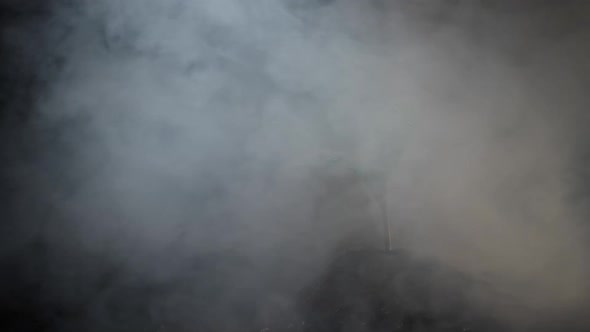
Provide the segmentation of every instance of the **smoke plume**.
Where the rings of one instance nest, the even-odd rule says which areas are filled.
[[[21,272],[36,283],[44,307],[65,308],[45,314],[59,329],[96,331],[151,330],[153,321],[170,331],[198,330],[237,331],[247,324],[272,328],[286,322],[305,322],[294,298],[327,270],[334,256],[351,248],[383,248],[383,219],[390,223],[394,249],[458,272],[478,282],[466,295],[468,302],[509,327],[564,330],[562,324],[582,324],[582,313],[590,302],[590,258],[587,198],[587,100],[589,7],[578,2],[436,1],[168,0],[53,1],[36,19],[5,28],[4,40],[23,54],[38,86],[30,87],[26,115],[19,130],[6,130],[6,175],[14,184],[5,208],[13,236],[2,248],[4,257],[33,256]],[[150,285],[166,285],[165,293]]]

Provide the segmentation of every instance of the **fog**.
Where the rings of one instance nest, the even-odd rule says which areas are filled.
[[[327,271],[333,259],[346,250],[383,247],[383,221],[390,223],[393,249],[460,273],[478,282],[466,295],[468,303],[516,330],[547,328],[557,330],[580,319],[590,300],[586,145],[588,60],[588,6],[574,1],[559,2],[424,1],[102,0],[55,2],[39,33],[48,45],[35,75],[45,80],[33,100],[26,135],[34,136],[34,162],[19,160],[18,181],[37,205],[29,206],[26,195],[19,200],[27,227],[4,246],[14,251],[42,237],[43,249],[42,296],[68,308],[85,307],[82,318],[59,320],[59,330],[148,330],[147,321],[163,322],[160,330],[201,330],[236,331],[244,328],[235,310],[244,299],[257,298],[249,306],[262,330],[285,321],[306,323],[296,301],[299,292]],[[145,284],[167,284],[169,290],[142,304]],[[147,307],[141,314],[126,308]]]

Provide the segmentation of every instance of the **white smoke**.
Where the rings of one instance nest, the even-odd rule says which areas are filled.
[[[577,63],[553,48],[575,48],[576,39],[553,40],[537,37],[543,26],[539,21],[547,12],[508,14],[481,5],[461,3],[456,6],[382,1],[380,9],[369,2],[335,1],[328,4],[261,0],[252,1],[222,0],[127,1],[105,0],[78,2],[75,10],[66,8],[56,22],[71,29],[60,48],[66,63],[38,107],[47,124],[75,118],[85,130],[71,134],[76,151],[64,170],[84,177],[72,196],[55,198],[71,220],[70,229],[89,246],[151,271],[172,263],[165,257],[232,249],[257,258],[276,256],[291,260],[303,283],[316,272],[342,239],[379,228],[378,200],[385,200],[396,247],[432,258],[492,284],[498,295],[485,294],[476,299],[506,318],[520,320],[571,312],[589,300],[588,250],[583,210],[571,198],[577,189],[576,158],[577,111],[583,107],[583,92],[575,75]],[[381,246],[381,238],[371,235],[372,246]],[[373,180],[356,181],[354,173]]]

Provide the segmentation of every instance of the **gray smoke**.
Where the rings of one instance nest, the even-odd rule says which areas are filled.
[[[195,255],[231,252],[257,262],[256,272],[234,274],[236,289],[230,289],[213,312],[264,282],[278,285],[276,294],[261,296],[260,316],[297,315],[288,297],[318,276],[341,247],[381,247],[383,217],[392,223],[394,247],[463,272],[486,285],[470,294],[470,300],[510,324],[530,324],[577,315],[589,301],[590,283],[585,167],[588,58],[588,7],[576,2],[515,4],[487,1],[374,1],[102,0],[72,2],[58,6],[46,32],[60,61],[59,69],[46,72],[49,83],[36,103],[36,126],[45,130],[60,129],[53,145],[57,152],[42,159],[51,174],[35,184],[62,220],[44,230],[52,243],[59,243],[60,262],[51,268],[59,276],[81,250],[119,266],[132,284],[135,275],[158,281],[183,279],[188,293],[159,303],[158,314],[173,312],[190,326],[191,311],[201,307],[189,293],[205,276],[186,273],[187,262]],[[95,314],[102,318],[105,304],[99,298]]]

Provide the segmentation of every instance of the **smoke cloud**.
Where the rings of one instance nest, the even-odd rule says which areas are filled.
[[[63,311],[47,314],[60,330],[151,330],[156,321],[162,330],[202,330],[237,331],[250,324],[265,329],[304,329],[305,319],[295,300],[298,293],[325,273],[338,253],[360,248],[383,248],[383,219],[391,224],[394,249],[454,271],[478,282],[466,294],[467,302],[512,329],[561,330],[568,324],[579,324],[590,300],[590,279],[586,166],[588,47],[588,6],[572,1],[550,2],[435,1],[103,0],[55,2],[47,12],[40,32],[22,34],[39,36],[42,61],[29,55],[41,84],[34,97],[22,145],[7,154],[15,160],[8,172],[22,190],[11,205],[13,224],[25,224],[5,246],[6,258],[34,245],[42,276],[39,294]],[[432,273],[433,283],[444,283],[446,277]],[[163,294],[152,285],[165,285]]]

